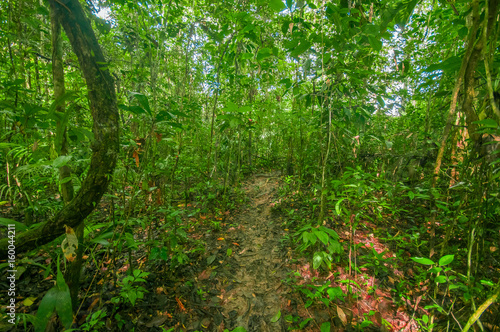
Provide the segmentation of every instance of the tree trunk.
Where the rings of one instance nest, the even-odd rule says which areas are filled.
[[[52,70],[54,89],[54,100],[57,100],[65,94],[65,84],[63,64],[62,53],[61,32],[60,19],[56,12],[52,8],[50,12],[51,26],[52,52]],[[78,294],[80,287],[80,273],[82,264],[84,228],[84,219],[80,224],[76,226],[74,230],[77,237],[79,245],[77,251],[77,255],[74,261],[69,263],[64,276],[70,290],[73,310],[78,309]],[[74,197],[74,190],[69,166],[65,165],[59,168],[59,175],[61,190],[61,194],[66,206]],[[57,122],[57,133],[56,142],[60,142],[60,146],[56,147],[60,156],[67,155],[68,150],[67,133],[67,120],[62,120]],[[62,103],[56,107],[56,112],[60,114],[60,119],[67,119],[66,111],[64,103]]]
[[[43,223],[38,227],[17,235],[16,244],[17,253],[25,252],[47,243],[65,233],[64,225],[74,228],[82,222],[96,207],[107,188],[116,164],[119,144],[119,134],[118,111],[114,86],[114,82],[108,70],[100,67],[106,67],[106,62],[90,24],[78,0],[49,0],[51,9],[57,12],[74,51],[78,58],[79,64],[87,83],[91,112],[94,120],[93,131],[95,140],[92,144],[92,154],[89,172],[75,198],[70,202],[52,219]],[[5,258],[8,251],[8,237],[0,240],[0,259]]]

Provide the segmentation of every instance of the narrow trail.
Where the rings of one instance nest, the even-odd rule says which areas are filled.
[[[272,197],[278,190],[277,173],[252,177],[245,185],[246,194],[249,199],[249,206],[240,212],[231,222],[232,226],[222,232],[225,243],[234,248],[226,266],[218,268],[215,277],[210,278],[208,292],[212,294],[219,294],[216,311],[222,315],[223,325],[214,327],[213,331],[232,330],[237,327],[243,327],[249,332],[265,332],[286,331],[283,319],[272,319],[279,312],[286,301],[282,296],[286,294],[286,288],[281,281],[287,277],[288,270],[283,265],[285,253],[280,247],[280,241],[283,231],[278,223],[274,222],[271,217],[270,205]]]

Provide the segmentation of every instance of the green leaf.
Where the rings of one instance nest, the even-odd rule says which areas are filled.
[[[146,96],[140,93],[136,92],[132,92],[129,94],[137,99],[137,100],[147,113],[150,115],[152,114],[149,104],[148,99]]]
[[[495,285],[492,281],[488,280],[480,280],[480,282],[482,285],[489,286],[493,287]]]
[[[291,56],[293,57],[297,57],[306,51],[311,47],[311,43],[307,40],[306,39],[302,39],[297,47],[291,52]]]
[[[432,268],[428,271],[431,273],[437,273],[442,271],[443,269],[440,267],[435,266],[435,267]]]
[[[272,52],[270,48],[263,48],[259,50],[257,54],[257,60],[260,61],[269,57],[272,55]]]
[[[330,298],[330,302],[331,301],[338,299],[342,299],[344,298],[344,294],[341,288],[339,287],[329,287],[327,290],[327,292]]]
[[[498,126],[497,122],[495,120],[491,119],[483,119],[485,120],[476,121],[473,123],[481,125],[485,127],[492,128],[497,128]]]
[[[330,332],[330,328],[331,328],[330,322],[324,322],[323,324],[322,322],[321,329],[320,327],[321,332]]]
[[[319,229],[320,230],[327,233],[330,237],[336,240],[340,239],[339,238],[339,235],[333,230],[324,226],[320,226]]]
[[[57,294],[56,311],[60,318],[62,323],[67,329],[71,327],[73,320],[73,316],[71,298],[69,287],[63,291],[59,290]]]
[[[281,311],[278,311],[271,319],[270,321],[273,323],[277,322],[280,319],[281,315]]]
[[[68,101],[70,101],[75,100],[78,96],[78,94],[74,91],[69,91],[65,93],[57,98],[51,105],[49,109],[49,111],[50,113],[55,112],[56,108],[64,104]]]
[[[57,168],[59,168],[65,166],[72,158],[72,156],[63,155],[65,156],[60,156],[53,160],[53,161],[52,165]]]
[[[312,320],[312,318],[308,318],[306,319],[299,324],[299,328],[302,329]]]
[[[269,4],[270,9],[276,12],[279,12],[287,7],[285,5],[281,0],[270,0],[268,4]]]
[[[372,36],[368,36],[368,39],[371,47],[375,50],[379,52],[382,48],[382,44],[383,45],[381,40]]]
[[[313,267],[314,269],[318,269],[321,265],[323,261],[323,257],[322,253],[315,252],[313,258]]]
[[[317,239],[317,238],[313,233],[309,232],[304,232],[302,236],[304,244],[308,246],[309,246],[309,244],[313,245],[316,243]]]
[[[229,258],[232,254],[232,250],[233,249],[229,248],[227,250],[227,255]]]
[[[454,259],[454,255],[448,255],[441,257],[439,260],[439,264],[440,266],[444,266],[450,264]]]
[[[56,287],[53,287],[47,292],[40,303],[36,316],[35,332],[44,332],[49,320],[52,315],[57,303],[58,299],[58,291]]]
[[[435,280],[436,283],[446,283],[447,281],[446,277],[442,275],[440,275],[436,277]]]
[[[129,290],[128,295],[127,293],[128,298],[133,306],[134,306],[137,298],[137,294],[135,290],[131,289],[133,290]]]
[[[326,245],[328,244],[329,239],[328,235],[324,232],[319,230],[315,230],[314,233],[321,242]]]
[[[25,225],[21,223],[11,219],[5,218],[0,218],[0,225],[7,227],[9,226],[7,225],[15,225],[15,229],[16,231],[19,230],[24,231],[28,229],[29,228]]]
[[[383,107],[385,106],[385,103],[383,99],[379,94],[376,98],[380,106]]]
[[[236,327],[233,331],[232,329],[232,332],[247,332],[247,331],[244,327],[238,326],[240,327]]]
[[[411,199],[409,200],[413,200],[415,196],[415,194],[411,191],[408,192],[408,197]]]
[[[420,257],[411,257],[412,260],[420,264],[427,265],[431,265],[436,264],[431,260],[426,258]]]
[[[208,257],[207,260],[207,265],[211,265],[215,260],[216,259],[216,255],[212,255]]]
[[[253,58],[254,55],[251,53],[246,52],[244,53],[243,53],[240,55],[242,60],[247,60]]]
[[[340,216],[341,211],[340,209],[340,205],[345,198],[343,198],[337,202],[335,206],[335,209],[338,216]]]

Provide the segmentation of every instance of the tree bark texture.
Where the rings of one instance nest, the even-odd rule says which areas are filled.
[[[80,67],[86,80],[91,111],[94,122],[93,127],[94,141],[92,145],[92,158],[89,172],[75,198],[68,204],[52,219],[42,224],[36,228],[17,235],[16,244],[17,253],[25,252],[47,243],[65,233],[64,225],[75,227],[91,213],[97,205],[107,188],[116,164],[119,144],[119,134],[118,111],[113,79],[107,69],[102,69],[105,65],[105,59],[90,24],[78,0],[49,0],[50,6],[61,16],[61,23],[79,60]],[[5,258],[8,251],[8,239],[1,239],[0,244],[0,258]]]

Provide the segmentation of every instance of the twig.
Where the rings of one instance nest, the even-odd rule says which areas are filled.
[[[474,323],[479,319],[482,314],[491,304],[495,302],[500,295],[500,282],[495,293],[482,304],[473,314],[469,319],[462,332],[467,332]]]

